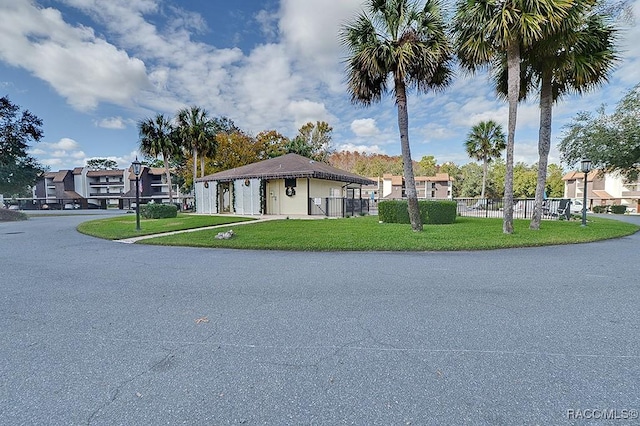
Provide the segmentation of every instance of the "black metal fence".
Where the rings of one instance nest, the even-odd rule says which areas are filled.
[[[500,199],[456,198],[458,216],[483,217],[502,218],[504,213],[504,201]],[[542,205],[542,218],[547,219],[570,218],[572,213],[579,214],[581,206],[572,205],[571,199],[545,199]],[[513,212],[513,217],[517,219],[530,219],[533,215],[535,199],[514,199]]]
[[[343,198],[309,198],[309,210],[311,215],[317,215],[331,217],[343,217],[364,215],[369,213],[369,199]]]

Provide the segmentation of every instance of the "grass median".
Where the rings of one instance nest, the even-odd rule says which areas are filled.
[[[502,219],[458,217],[452,225],[427,225],[421,233],[413,233],[409,225],[378,223],[377,215],[342,219],[308,220],[277,220],[244,225],[240,227],[227,226],[216,229],[198,231],[149,239],[138,242],[144,244],[220,248],[310,251],[438,251],[477,250],[581,243],[627,236],[640,230],[636,225],[604,218],[592,218],[587,227],[581,227],[579,221],[544,221],[539,231],[528,230],[529,220],[514,220],[515,232],[510,235],[502,234]],[[214,238],[216,234],[233,228],[235,235],[231,240],[219,240]]]
[[[82,223],[76,228],[81,233],[105,239],[115,240],[147,235],[219,225],[229,224],[254,220],[250,218],[227,216],[217,216],[178,214],[177,218],[159,219],[145,219],[141,217],[140,223],[142,227],[140,231],[136,231],[136,219],[135,215],[122,215],[110,218],[94,220]]]

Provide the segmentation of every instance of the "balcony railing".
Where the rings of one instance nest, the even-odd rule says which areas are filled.
[[[124,182],[105,182],[95,181],[93,182],[89,182],[89,185],[92,186],[124,186]]]

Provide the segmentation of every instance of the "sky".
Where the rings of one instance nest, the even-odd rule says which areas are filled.
[[[43,119],[44,139],[32,147],[30,153],[53,171],[83,166],[90,158],[111,158],[124,168],[138,155],[137,121],[161,113],[173,116],[180,109],[194,104],[205,108],[211,116],[227,116],[246,132],[254,135],[263,130],[274,130],[293,138],[300,126],[309,121],[326,120],[333,128],[333,149],[399,155],[400,147],[395,104],[390,94],[369,108],[352,104],[347,93],[344,64],[346,53],[338,41],[339,28],[362,11],[362,0],[0,0],[0,94]],[[442,92],[425,94],[409,93],[409,134],[413,159],[433,155],[439,164],[451,161],[459,165],[470,162],[463,145],[471,126],[490,118],[507,127],[507,104],[497,98],[486,75],[457,73],[451,85]],[[555,106],[550,162],[560,163],[557,147],[563,128],[579,111],[594,111],[604,103],[610,110],[640,79],[640,24],[629,20],[620,24],[620,60],[608,83],[583,97],[566,97]],[[519,106],[515,148],[515,162],[537,163],[538,99]],[[640,0],[633,1],[634,16],[640,17]]]

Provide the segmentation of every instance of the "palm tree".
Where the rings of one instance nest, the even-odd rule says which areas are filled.
[[[573,5],[573,0],[488,0],[480,1],[458,0],[454,21],[455,41],[459,58],[463,67],[472,72],[479,68],[496,62],[500,52],[506,52],[507,71],[508,129],[506,152],[505,198],[504,207],[503,233],[513,234],[513,161],[518,99],[520,95],[520,73],[521,49],[531,47],[544,36],[544,28],[556,29],[567,15],[569,8]]]
[[[608,76],[618,58],[615,47],[616,31],[603,14],[593,12],[593,1],[577,1],[559,31],[546,38],[539,44],[524,52],[524,67],[530,69],[529,73],[533,78],[533,86],[540,87],[540,123],[538,149],[539,153],[538,172],[534,209],[530,229],[539,230],[542,214],[542,206],[547,174],[548,158],[551,140],[552,106],[563,95],[570,93],[581,94],[607,81]]]
[[[172,183],[169,162],[178,150],[174,137],[174,129],[170,121],[162,114],[158,114],[154,117],[144,119],[138,122],[139,142],[140,150],[145,154],[157,158],[162,155],[169,191],[169,202],[173,203]]]
[[[502,127],[492,120],[487,121],[483,121],[473,126],[471,131],[468,135],[465,144],[466,151],[470,157],[483,162],[483,173],[481,194],[480,198],[485,199],[486,180],[488,171],[488,163],[495,158],[499,158],[506,145]]]
[[[212,140],[215,140],[215,135],[212,128],[212,123],[208,116],[208,112],[197,106],[193,106],[179,110],[176,118],[177,124],[177,132],[181,141],[183,149],[191,150],[193,158],[193,187],[194,189],[197,176],[197,159],[199,151],[206,151]]]
[[[419,93],[444,87],[450,82],[451,74],[450,62],[452,53],[441,12],[441,6],[438,0],[427,0],[422,8],[412,0],[367,0],[366,9],[354,21],[344,26],[341,32],[342,42],[349,54],[347,60],[348,87],[352,102],[367,105],[380,101],[383,94],[388,91],[388,84],[393,81],[392,91],[396,103],[408,207],[411,225],[414,231],[422,231],[409,142],[407,99],[407,89],[416,88]]]

